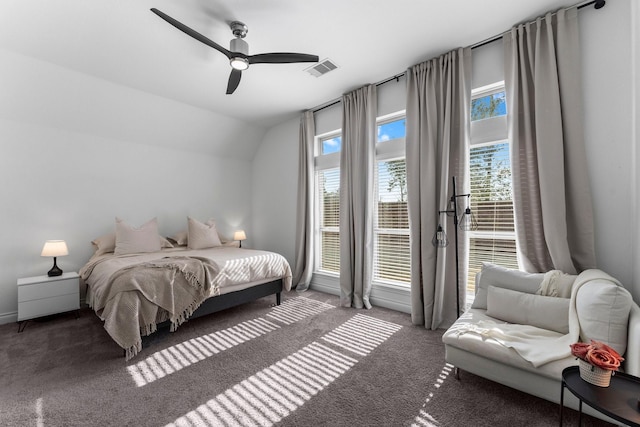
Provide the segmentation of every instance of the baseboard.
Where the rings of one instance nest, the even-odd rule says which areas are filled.
[[[13,323],[17,322],[17,315],[18,315],[17,311],[12,312],[4,313],[0,314],[0,324],[4,324]]]
[[[374,306],[382,307],[410,314],[411,310],[410,289],[406,287],[395,286],[373,283],[369,302]],[[340,291],[339,278],[333,276],[321,274],[314,274],[310,285],[310,289],[334,295],[340,295]]]
[[[370,301],[372,305],[386,308],[406,313],[411,315],[411,303],[410,290],[411,289],[397,286],[390,286],[374,283],[371,290]]]
[[[333,295],[340,295],[339,277],[329,275],[314,273],[310,285],[310,289],[315,290]]]

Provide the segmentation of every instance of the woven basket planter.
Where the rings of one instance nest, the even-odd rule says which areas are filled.
[[[581,378],[587,382],[597,386],[604,387],[609,387],[611,376],[615,373],[610,370],[605,370],[598,367],[594,366],[583,360],[579,359],[579,366],[580,374]]]

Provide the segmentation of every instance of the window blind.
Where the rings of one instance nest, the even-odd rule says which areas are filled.
[[[339,218],[340,198],[339,194],[340,180],[339,168],[338,168],[317,171],[318,187],[319,224],[320,250],[320,270],[339,273],[340,267],[339,240]]]
[[[376,169],[377,178],[376,183],[376,217],[374,227],[374,280],[410,283],[410,260],[409,229],[406,186],[406,167],[404,159],[387,161],[378,161]]]
[[[468,291],[474,292],[475,274],[482,268],[482,262],[489,262],[509,268],[518,268],[514,225],[513,205],[511,187],[511,173],[508,141],[473,147],[470,151],[470,173],[471,207],[478,222],[478,229],[470,233],[469,262],[469,272],[467,280]]]

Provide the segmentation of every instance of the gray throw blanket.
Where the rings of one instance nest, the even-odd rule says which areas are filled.
[[[182,323],[187,320],[208,296],[219,294],[219,289],[211,290],[214,279],[218,273],[217,265],[207,258],[178,256],[160,259],[122,268],[114,273],[111,278],[105,306],[96,313],[105,321],[104,327],[117,344],[126,350],[126,360],[132,359],[142,348],[142,335],[148,335],[156,331],[157,323],[167,320],[171,320],[171,331],[175,330]]]

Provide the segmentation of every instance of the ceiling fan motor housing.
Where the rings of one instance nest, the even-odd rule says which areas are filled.
[[[245,55],[248,55],[248,43],[242,39],[240,38],[235,38],[230,41],[230,51],[233,52],[241,53]]]

